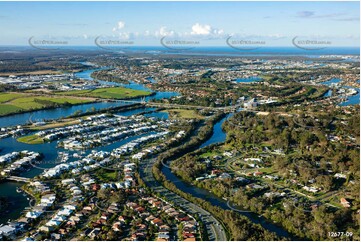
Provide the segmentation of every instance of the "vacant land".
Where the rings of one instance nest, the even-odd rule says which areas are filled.
[[[100,88],[92,90],[81,90],[61,92],[57,92],[54,94],[61,95],[80,96],[91,97],[109,99],[123,99],[139,97],[151,95],[152,94],[151,92],[138,90],[131,89],[120,87],[112,87],[110,88]]]
[[[80,123],[79,119],[69,119],[67,120],[59,120],[49,123],[46,124],[41,126],[35,126],[34,124],[30,126],[27,127],[31,129],[32,130],[36,130],[36,131],[40,130],[44,130],[52,128],[57,128],[66,126],[71,125],[79,124]]]
[[[24,136],[17,139],[18,142],[20,142],[28,144],[40,144],[44,143],[44,142],[43,138],[40,137],[36,135],[31,135],[27,136]]]
[[[37,110],[44,108],[60,107],[61,106],[80,104],[89,102],[91,100],[85,100],[78,98],[71,98],[57,97],[27,94],[25,93],[0,93],[0,116],[5,115],[16,113],[19,113],[24,111]]]
[[[0,76],[9,77],[7,76],[13,75],[17,76],[28,75],[40,75],[55,74],[59,74],[63,73],[59,71],[47,70],[41,70],[37,71],[21,72],[6,72],[0,73]]]
[[[204,116],[200,115],[196,110],[178,109],[170,109],[166,111],[173,117],[171,118],[179,117],[177,118],[192,119],[204,119]]]

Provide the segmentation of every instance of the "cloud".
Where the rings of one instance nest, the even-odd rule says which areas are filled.
[[[311,11],[302,11],[297,13],[297,17],[304,18],[309,18],[315,16],[315,12]]]
[[[358,17],[350,17],[348,18],[334,19],[336,21],[358,21],[361,19]]]
[[[225,32],[221,29],[218,29],[214,28],[209,25],[205,24],[206,25],[202,25],[198,23],[197,23],[192,26],[191,36],[192,35],[200,35],[204,36],[209,35],[221,35]]]
[[[113,32],[115,32],[124,28],[125,26],[125,22],[123,21],[118,21],[117,26],[113,28]]]
[[[298,11],[296,17],[301,18],[328,18],[336,20],[338,20],[333,18],[335,18],[346,15],[346,13],[339,13],[321,14],[317,14],[316,12],[312,11],[300,11],[299,13]]]
[[[278,33],[274,34],[270,34],[262,35],[252,34],[238,33],[234,33],[230,35],[234,39],[241,38],[239,39],[248,40],[260,40],[258,41],[265,40],[275,40],[284,39],[288,37],[286,36]]]
[[[163,26],[159,29],[159,30],[155,32],[155,36],[157,37],[172,36],[176,35],[176,33],[172,30],[167,30],[167,27]]]
[[[192,30],[191,34],[196,35],[209,35],[211,32],[211,26],[209,25],[202,25],[198,23],[197,23],[192,26]]]
[[[123,29],[125,27],[125,23],[123,21],[119,21],[117,27],[119,29]]]

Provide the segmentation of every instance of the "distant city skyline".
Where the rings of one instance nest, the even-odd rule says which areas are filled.
[[[29,39],[62,41],[70,45],[94,46],[95,39],[127,41],[135,46],[161,46],[161,39],[188,41],[203,46],[224,46],[228,38],[232,37],[235,40],[255,41],[266,46],[292,46],[292,41],[297,37],[304,40],[320,40],[329,42],[330,46],[340,46],[359,47],[360,35],[359,2],[0,2],[0,27],[2,34],[0,45],[28,45]]]

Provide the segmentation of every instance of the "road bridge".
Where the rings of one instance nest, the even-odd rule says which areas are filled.
[[[15,176],[9,176],[5,179],[12,181],[22,182],[29,183],[32,181],[30,180],[32,179],[23,177]]]

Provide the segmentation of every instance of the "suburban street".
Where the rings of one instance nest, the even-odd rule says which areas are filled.
[[[227,239],[226,234],[223,227],[220,225],[219,221],[208,212],[197,205],[168,190],[161,185],[155,179],[152,172],[152,167],[155,163],[155,159],[151,159],[149,160],[144,160],[140,163],[139,170],[140,175],[149,188],[163,196],[169,201],[170,201],[182,208],[184,211],[192,215],[198,214],[201,218],[206,227],[209,238],[209,240],[214,241],[226,241]]]

